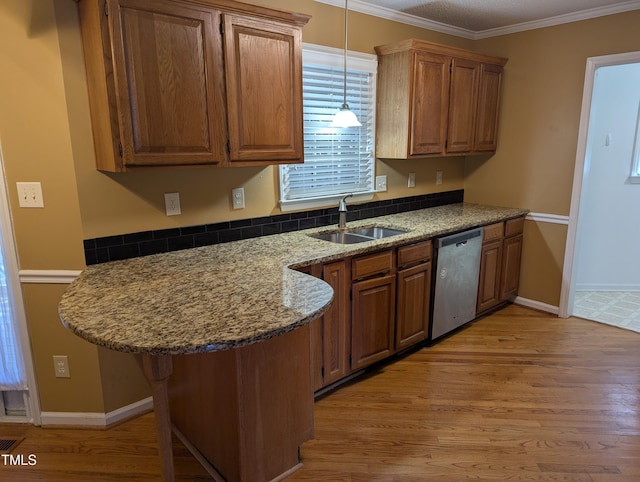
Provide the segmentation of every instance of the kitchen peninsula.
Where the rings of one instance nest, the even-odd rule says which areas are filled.
[[[63,324],[76,335],[92,343],[119,351],[142,354],[145,372],[152,385],[165,478],[173,478],[171,454],[171,418],[193,448],[203,453],[214,436],[205,436],[215,429],[202,425],[213,417],[211,407],[199,399],[212,400],[235,387],[242,391],[242,383],[253,383],[259,400],[267,398],[269,387],[258,379],[260,373],[269,373],[269,363],[276,363],[279,369],[289,369],[292,377],[287,386],[303,393],[297,400],[301,414],[307,413],[307,427],[293,427],[305,437],[312,437],[312,419],[305,408],[313,405],[309,348],[309,322],[323,315],[331,303],[333,291],[325,282],[294,270],[314,264],[427,240],[442,235],[524,216],[527,210],[460,203],[351,222],[349,227],[384,226],[407,231],[396,236],[350,245],[339,244],[313,238],[308,235],[329,230],[334,227],[317,228],[89,266],[70,286],[60,302],[59,311]],[[230,381],[231,385],[218,385],[204,391],[215,374],[196,359],[216,354],[228,357],[215,363],[215,367],[227,367],[229,372],[215,380]],[[252,420],[261,422],[271,414],[260,413],[264,406],[254,406],[249,410]],[[259,368],[255,379],[247,380],[244,365]],[[256,436],[264,427],[244,426],[244,431]],[[283,358],[274,355],[287,347],[294,351]],[[167,382],[172,372],[175,359],[176,369],[167,391]],[[215,413],[216,418],[230,418],[230,413]],[[235,413],[239,409],[230,403],[225,407]],[[184,400],[192,402],[187,408],[179,408]],[[278,476],[283,472],[263,475],[267,478]],[[245,420],[234,426],[240,431]],[[207,460],[218,469],[217,460]],[[309,360],[301,371],[301,360]],[[290,343],[284,342],[288,336],[293,336]],[[240,392],[238,403],[244,403]],[[271,402],[271,409],[280,404]],[[288,375],[280,373],[281,381]]]

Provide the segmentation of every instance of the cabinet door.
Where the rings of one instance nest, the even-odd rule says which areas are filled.
[[[505,300],[516,296],[518,293],[520,274],[520,268],[523,239],[523,235],[517,235],[505,239],[503,246],[502,274],[501,289],[501,300]]]
[[[407,269],[402,270],[397,273],[396,323],[395,344],[397,350],[410,346],[426,338],[428,334],[430,303],[431,277],[431,262],[426,262]]]
[[[444,153],[445,149],[447,122],[447,114],[449,102],[449,67],[450,59],[444,56],[421,52],[413,53],[412,102],[410,128],[409,155],[414,156]]]
[[[451,153],[458,153],[471,152],[473,148],[473,140],[477,105],[478,83],[480,64],[474,61],[453,58],[451,68],[451,77],[446,152]]]
[[[323,266],[323,279],[334,289],[334,300],[332,305],[323,317],[323,387],[349,374],[350,370],[349,364],[350,344],[350,302],[349,298],[350,288],[350,281],[349,270],[345,259]]]
[[[352,318],[351,363],[352,369],[359,369],[390,356],[393,352],[394,340],[395,274],[358,282],[352,285]]]
[[[492,152],[496,150],[497,146],[497,136],[499,107],[501,83],[503,69],[500,65],[482,64],[480,74],[477,109],[477,119],[475,131],[474,147],[474,151],[479,152]]]
[[[235,164],[263,164],[268,161],[302,162],[302,90],[301,29],[267,20],[256,20],[230,15],[224,15],[226,77],[230,147],[230,161]]]
[[[211,9],[177,1],[108,0],[112,42],[117,108],[117,117],[120,124],[121,148],[124,167],[212,164],[224,161],[226,139],[221,40],[217,33],[219,14]]]
[[[477,307],[477,312],[480,313],[496,305],[501,301],[500,290],[500,272],[502,264],[502,250],[503,240],[501,238],[483,244],[481,254]]]

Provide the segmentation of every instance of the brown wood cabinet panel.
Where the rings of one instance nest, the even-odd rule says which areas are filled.
[[[511,219],[505,222],[505,237],[508,237],[514,235],[523,233],[524,228],[524,224],[525,218],[520,216],[519,218]]]
[[[514,297],[518,294],[520,274],[520,268],[523,239],[522,234],[505,238],[503,246],[502,272],[501,291],[500,300],[505,300]]]
[[[372,276],[389,273],[393,270],[395,266],[393,249],[368,255],[352,259],[352,279],[355,280],[361,279]]]
[[[426,262],[397,272],[396,318],[395,349],[399,350],[410,346],[426,338],[428,334],[430,306],[431,280],[431,273],[432,269],[431,262]]]
[[[328,385],[350,373],[349,359],[350,351],[350,279],[347,261],[342,260],[323,266],[323,279],[334,289],[334,300],[332,305],[323,317],[323,386]]]
[[[499,304],[501,300],[500,291],[500,273],[502,265],[502,260],[503,240],[501,235],[500,237],[484,243],[482,247],[481,256],[477,305],[478,314]],[[503,223],[499,223],[501,227]]]
[[[394,350],[394,315],[396,279],[395,275],[390,275],[358,282],[352,285],[352,316],[351,365],[352,369],[359,369],[390,356]]]
[[[467,153],[473,151],[473,145],[478,93],[478,84],[480,68],[480,64],[474,61],[454,58],[451,63],[451,71],[449,104],[447,138],[446,151],[450,153]]]
[[[447,122],[447,113],[449,102],[449,70],[450,60],[443,56],[420,52],[414,53],[411,110],[410,133],[410,156],[421,156],[427,154],[439,154],[444,153],[445,149]]]
[[[477,152],[494,152],[497,147],[497,139],[501,86],[503,69],[502,65],[482,64],[480,72],[476,123],[473,150]]]
[[[231,163],[257,161],[264,165],[264,160],[279,161],[302,161],[302,79],[301,56],[301,29],[262,19],[258,20],[224,14],[226,77],[230,147],[230,159]]]
[[[500,239],[501,240],[504,235],[504,222],[500,222],[489,225],[483,227],[483,243],[489,241]]]
[[[430,259],[432,255],[432,240],[422,242],[406,246],[398,247],[397,260],[398,267],[404,267]]]
[[[173,373],[169,380],[168,386],[172,421],[178,429],[223,476],[227,480],[272,480],[298,464],[298,448],[313,436],[313,393],[311,381],[309,347],[309,324],[290,332],[262,342],[231,350],[178,356],[173,356]]]

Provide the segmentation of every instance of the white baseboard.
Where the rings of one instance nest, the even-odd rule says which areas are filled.
[[[559,311],[559,307],[538,301],[525,298],[518,296],[514,299],[514,303],[523,306],[557,315],[558,315]]]
[[[48,425],[67,425],[76,426],[99,427],[103,428],[126,419],[139,415],[153,409],[153,401],[152,396],[108,413],[82,412],[41,412],[41,423],[43,426]]]
[[[595,284],[581,283],[575,285],[575,291],[605,291],[628,292],[636,292],[640,291],[640,285],[636,284]]]

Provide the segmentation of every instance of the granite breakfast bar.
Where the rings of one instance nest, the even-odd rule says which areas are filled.
[[[167,382],[173,370],[172,358],[184,360],[202,355],[226,351],[235,353],[253,346],[268,346],[296,333],[300,336],[295,343],[306,355],[300,359],[309,360],[308,323],[322,315],[331,303],[333,290],[323,281],[291,269],[423,240],[524,215],[526,210],[461,203],[350,222],[348,227],[385,226],[408,231],[397,236],[351,245],[343,245],[312,238],[309,234],[332,230],[333,226],[280,234],[90,266],[71,284],[60,301],[59,312],[63,324],[76,335],[92,343],[115,350],[143,355],[145,373],[152,385],[159,435],[159,443],[165,480],[173,480],[173,466],[171,450],[171,422]],[[291,370],[298,379],[310,375],[310,370]],[[312,408],[313,392],[304,396]],[[288,366],[280,359],[279,369]],[[299,386],[308,386],[303,379]]]

